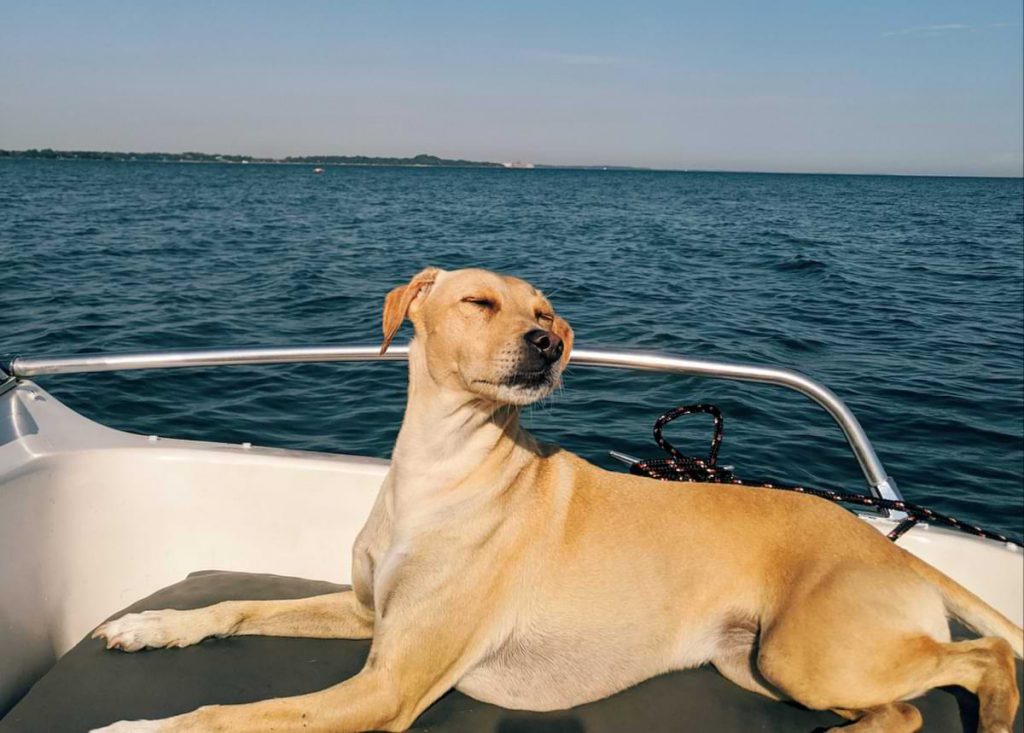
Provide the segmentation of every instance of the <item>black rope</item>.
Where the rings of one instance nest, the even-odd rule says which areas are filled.
[[[725,483],[804,493],[839,503],[852,504],[906,513],[907,517],[887,535],[894,542],[920,521],[946,526],[981,537],[1024,547],[1021,541],[962,521],[956,518],[908,501],[886,499],[865,495],[763,481],[746,481],[736,476],[731,470],[716,465],[723,437],[724,422],[720,409],[707,403],[674,408],[661,415],[655,423],[653,431],[655,441],[669,458],[642,460],[630,465],[630,473],[667,481],[714,483]],[[714,424],[710,450],[706,459],[682,455],[663,435],[664,426],[681,416],[703,412],[712,416]]]

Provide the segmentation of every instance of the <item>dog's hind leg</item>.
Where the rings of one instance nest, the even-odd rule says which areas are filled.
[[[985,637],[980,639],[941,645],[938,655],[939,666],[932,686],[959,685],[976,694],[979,699],[979,730],[985,733],[1010,733],[1019,703],[1020,694],[1016,682],[1016,670],[1012,648],[1007,641],[993,637]]]
[[[1012,651],[1008,643],[1000,639],[988,637],[977,640],[944,644],[925,638],[906,644],[906,650],[915,658],[905,667],[914,684],[923,690],[950,685],[962,686],[979,697],[979,732],[984,733],[1010,733],[1019,700]],[[857,719],[857,724],[842,729],[853,731],[914,731],[920,728],[920,713],[907,703],[897,702],[864,710],[835,710],[841,716]]]
[[[790,698],[812,709],[845,711],[846,717],[861,716],[850,730],[913,730],[918,717],[903,702],[936,687],[958,685],[974,693],[979,697],[981,733],[1010,733],[1019,700],[1012,646],[1007,641],[993,637],[950,643],[948,625],[941,599],[932,588],[910,575],[901,576],[891,570],[843,568],[794,594],[790,602],[763,633],[757,660],[758,669],[768,682]]]
[[[105,623],[95,630],[92,637],[104,639],[107,647],[130,652],[145,648],[189,646],[209,637],[221,637],[237,635],[255,635],[324,638],[369,638],[373,635],[374,613],[361,604],[352,590],[298,599],[251,601],[227,601],[203,608],[188,610],[157,610],[129,614]]]
[[[800,648],[780,647],[775,639],[767,642],[758,659],[758,668],[768,681],[794,700],[812,709],[830,709],[856,723],[842,729],[859,732],[899,733],[920,730],[921,717],[916,708],[903,701],[937,687],[957,685],[977,694],[980,704],[980,733],[1010,733],[1018,703],[1013,656],[1008,643],[999,639],[987,638],[966,642],[944,643],[927,636],[891,638],[834,653],[844,644],[835,644],[832,650],[819,642],[799,644]]]

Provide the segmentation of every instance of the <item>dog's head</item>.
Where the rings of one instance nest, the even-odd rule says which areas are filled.
[[[557,387],[573,343],[573,332],[567,322],[556,315],[547,299],[535,288],[523,280],[478,269],[450,271],[428,268],[413,277],[409,283],[395,288],[388,294],[384,306],[382,355],[406,317],[413,321],[417,340],[424,350],[428,369],[433,380],[447,388],[462,390],[501,404],[525,405],[545,397]]]

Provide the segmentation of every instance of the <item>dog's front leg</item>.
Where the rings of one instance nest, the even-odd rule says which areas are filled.
[[[401,730],[408,726],[401,715],[404,706],[400,689],[383,670],[367,668],[349,680],[323,691],[294,697],[273,699],[244,705],[207,706],[188,713],[160,720],[124,721],[96,730],[91,733],[253,733],[268,731],[276,733],[341,733],[376,730]]]
[[[407,729],[424,709],[453,686],[479,656],[487,637],[475,619],[481,618],[479,607],[470,599],[438,598],[429,602],[412,604],[396,602],[388,608],[386,619],[377,618],[375,636],[366,665],[358,675],[340,684],[319,692],[240,705],[210,706],[164,720],[120,722],[92,733],[212,733],[216,732],[277,733],[353,733],[372,730],[399,731]]]
[[[290,600],[227,601],[198,609],[184,610],[154,610],[129,614],[105,623],[94,631],[93,638],[102,638],[108,647],[130,652],[146,648],[189,646],[209,637],[246,635],[284,636],[314,638],[370,638],[373,633],[373,612],[361,604],[352,590],[343,592]]]

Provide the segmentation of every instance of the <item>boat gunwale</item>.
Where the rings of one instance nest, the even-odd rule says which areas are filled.
[[[403,361],[408,359],[409,345],[394,345],[384,354],[377,345],[311,345],[307,346],[272,347],[210,348],[100,353],[50,356],[16,356],[0,367],[16,378],[53,375],[154,369],[297,363]],[[828,412],[840,427],[862,471],[871,494],[878,498],[899,501],[903,498],[894,480],[889,476],[857,418],[837,395],[824,385],[797,371],[786,368],[695,359],[672,355],[637,351],[574,348],[570,355],[570,364],[679,374],[769,384],[794,390],[808,397]],[[883,515],[898,521],[906,516],[901,512],[883,510]]]

